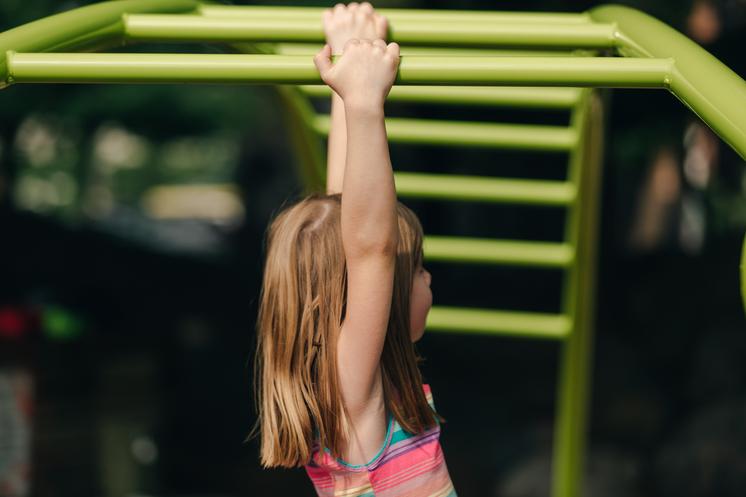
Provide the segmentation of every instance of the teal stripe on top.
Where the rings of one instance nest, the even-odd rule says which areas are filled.
[[[340,458],[336,458],[336,461],[340,464],[351,469],[361,469],[371,465],[382,455],[386,447],[390,445],[388,442],[395,422],[393,414],[389,414],[389,418],[387,424],[387,431],[382,446],[376,455],[367,463],[358,465],[353,465],[348,463]],[[329,448],[324,447],[324,450],[331,455]],[[358,497],[365,497],[369,494],[365,494]],[[370,495],[373,496],[372,492]]]

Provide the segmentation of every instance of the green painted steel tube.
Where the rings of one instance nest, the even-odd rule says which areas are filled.
[[[746,238],[745,236],[742,250],[741,263],[740,267],[741,271],[741,292],[744,308],[746,311]]]
[[[441,121],[426,119],[386,118],[386,128],[389,141],[394,143],[423,144],[446,146],[473,146],[519,150],[566,151],[575,146],[578,137],[570,128],[559,126],[485,123],[452,121]],[[320,134],[327,135],[330,127],[329,116],[324,115],[315,117],[313,124],[314,129]]]
[[[193,0],[123,0],[114,2],[105,2],[78,8],[31,22],[7,31],[0,33],[0,87],[7,80],[6,59],[6,51],[23,52],[41,52],[84,49],[89,50],[120,43],[123,30],[121,15],[126,12],[160,12],[164,13],[193,12],[200,4]]]
[[[620,6],[603,6],[588,11],[594,21],[618,23],[620,33],[617,50],[626,56],[670,58],[676,62],[666,83],[674,95],[693,111],[746,160],[746,113],[744,109],[746,102],[746,81],[690,39],[660,21],[634,9]]]
[[[568,211],[568,219],[566,223],[566,241],[577,248],[576,264],[567,272],[562,297],[562,313],[573,321],[574,328],[561,348],[555,427],[552,492],[552,497],[581,497],[585,464],[586,441],[592,365],[592,350],[596,285],[596,256],[600,202],[603,126],[603,118],[601,102],[597,94],[587,91],[571,118],[571,125],[583,138],[569,157],[568,180],[577,185],[579,193],[576,205]]]
[[[519,57],[596,56],[598,51],[582,49],[568,50],[542,50],[478,48],[480,47],[465,48],[414,46],[406,45],[400,47],[400,54],[404,56],[415,55],[446,56],[462,56]],[[259,43],[269,49],[264,53],[272,53],[286,55],[313,55],[319,52],[324,45],[319,43],[298,43],[283,42],[279,43]]]
[[[196,82],[320,84],[321,80],[311,58],[307,56],[232,54],[158,54],[88,53],[20,53],[8,52],[8,82],[104,82]],[[670,70],[671,61],[667,59],[630,59],[595,57],[514,58],[510,57],[446,57],[410,56],[401,58],[397,84],[412,85],[488,85],[641,87],[662,88]]]
[[[419,20],[400,19],[389,25],[389,40],[403,44],[465,46],[505,46],[569,48],[610,48],[614,46],[615,28],[614,24],[594,23],[574,23],[568,24],[477,21],[464,24],[448,20],[423,22]],[[277,41],[324,42],[321,14],[317,19],[274,18],[257,18],[248,16],[216,17],[145,14],[123,15],[124,29],[126,39],[139,40],[204,41],[219,42],[246,41]]]
[[[528,266],[554,268],[564,268],[574,263],[575,253],[571,245],[563,243],[487,239],[460,237],[438,236],[425,236],[423,244],[423,248],[426,259],[432,261],[483,264],[496,264],[518,266]]]
[[[574,202],[576,195],[575,186],[567,182],[537,180],[509,179],[479,176],[461,176],[449,174],[434,174],[394,172],[397,194],[402,197],[465,201],[496,202],[518,204],[556,206],[566,206]]]
[[[554,314],[491,310],[483,309],[433,306],[428,314],[426,326],[428,330],[478,334],[505,335],[526,338],[561,340],[566,338],[572,328],[572,321],[565,316]]]
[[[19,54],[10,52],[8,56],[8,71],[11,82],[112,83],[130,82],[167,83],[190,82],[195,83],[320,83],[320,78],[312,60],[306,57],[268,55],[232,54],[161,54],[87,53]]]
[[[455,105],[489,105],[494,106],[545,109],[568,109],[577,104],[580,94],[580,89],[574,88],[542,88],[520,87],[493,87],[393,86],[387,98],[388,101],[402,101],[420,103]],[[299,88],[303,93],[310,97],[319,97],[330,98],[332,89],[325,85],[304,85]]]
[[[580,497],[580,485],[584,472],[585,439],[583,429],[584,423],[576,422],[576,418],[585,419],[586,378],[577,376],[586,366],[587,355],[582,345],[588,331],[577,318],[578,312],[582,312],[588,304],[588,300],[579,298],[582,290],[578,285],[580,278],[580,266],[587,247],[579,247],[582,226],[581,217],[585,209],[596,207],[587,203],[588,186],[584,180],[587,163],[589,105],[590,100],[588,90],[584,90],[583,97],[571,114],[570,125],[584,140],[569,154],[567,180],[580,191],[575,202],[567,211],[564,240],[576,248],[581,255],[565,274],[561,296],[561,312],[572,319],[575,325],[567,339],[562,345],[558,370],[557,395],[552,468],[552,497]]]
[[[384,9],[377,9],[378,13],[386,17],[390,23],[396,23],[404,21],[425,22],[437,22],[441,21],[457,23],[483,22],[504,23],[518,23],[581,24],[590,22],[589,16],[585,13],[544,13],[500,12],[457,10]],[[243,16],[255,18],[317,20],[321,19],[324,8],[319,7],[255,6],[210,5],[204,4],[200,6],[201,14],[207,16],[234,17]]]
[[[537,57],[533,58],[497,57],[446,57],[410,56],[402,59],[397,81],[407,81],[407,84],[444,84],[456,77],[469,79],[470,84],[482,85],[523,86],[565,86],[636,87],[663,88],[673,62],[669,59],[632,59],[597,57]]]

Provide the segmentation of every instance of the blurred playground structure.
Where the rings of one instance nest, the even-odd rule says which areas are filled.
[[[563,272],[559,313],[533,312],[489,308],[433,307],[428,322],[429,330],[453,333],[477,333],[559,341],[562,345],[558,376],[552,496],[565,497],[579,496],[583,469],[591,363],[600,180],[602,171],[603,99],[596,88],[668,89],[742,157],[746,157],[746,82],[687,37],[639,11],[619,6],[601,6],[581,14],[381,9],[391,24],[390,39],[402,45],[400,72],[389,100],[437,105],[547,109],[566,111],[569,125],[500,123],[401,118],[387,118],[387,133],[391,143],[545,152],[565,155],[566,170],[551,179],[441,174],[432,171],[395,173],[397,192],[401,198],[426,198],[447,204],[465,202],[516,204],[564,210],[564,235],[559,242],[428,235],[425,241],[425,259],[457,265],[507,265]],[[229,6],[185,0],[126,0],[94,4],[33,22],[0,34],[0,89],[22,83],[216,83],[277,85],[299,160],[298,173],[307,191],[322,189],[325,163],[323,141],[329,127],[328,116],[316,112],[311,100],[330,96],[320,82],[311,58],[323,40],[320,8]],[[212,43],[227,53],[211,54],[103,52],[124,45],[151,41]]]

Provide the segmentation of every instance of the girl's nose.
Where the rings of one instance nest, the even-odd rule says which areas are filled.
[[[431,273],[429,271],[425,270],[426,280],[428,286],[430,286],[432,279]]]

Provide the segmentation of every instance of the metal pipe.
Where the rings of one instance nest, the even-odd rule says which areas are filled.
[[[411,45],[486,46],[504,46],[570,48],[612,48],[615,41],[615,25],[607,23],[583,23],[567,24],[487,21],[460,23],[449,20],[423,22],[403,19],[390,24],[389,40]],[[125,36],[131,40],[202,41],[218,42],[257,41],[323,42],[324,38],[321,16],[316,19],[276,18],[272,17],[258,18],[244,16],[220,17],[133,14],[123,16]]]
[[[400,47],[400,55],[463,56],[537,57],[578,56],[594,56],[599,54],[595,50],[577,49],[572,50],[562,49],[551,50],[521,49],[471,48],[458,47],[456,48],[440,46],[434,47],[405,45]],[[283,42],[279,43],[263,43],[257,44],[269,48],[265,53],[270,53],[286,55],[314,55],[320,51],[323,46],[323,43],[298,43]]]
[[[436,86],[394,86],[387,97],[387,101],[399,101],[451,105],[487,105],[507,107],[566,109],[573,107],[579,101],[581,89],[575,88],[551,88],[505,87]],[[325,85],[303,85],[299,88],[306,96],[328,98],[331,94],[331,89]]]
[[[495,264],[555,268],[565,268],[575,263],[575,251],[572,245],[564,243],[471,238],[464,237],[426,236],[423,243],[425,258],[431,261],[468,263],[475,264]]]
[[[458,146],[560,152],[568,151],[577,144],[577,134],[568,127],[558,126],[514,124],[502,124],[482,122],[441,121],[428,119],[386,118],[387,137],[391,143],[424,144],[442,146]],[[312,124],[314,129],[320,134],[329,134],[329,116],[316,116]]]
[[[573,325],[572,320],[566,316],[559,314],[538,313],[468,308],[433,306],[430,311],[427,320],[427,329],[433,331],[445,331],[461,333],[473,333],[494,335],[499,334],[528,338],[561,340],[566,338],[572,329]]]
[[[97,82],[101,83],[132,82],[273,83],[320,84],[321,80],[311,58],[307,56],[260,55],[244,54],[156,54],[88,53],[20,53],[8,52],[8,82],[67,82],[74,83]],[[547,57],[525,58],[503,57],[464,57],[402,56],[396,84],[408,85],[553,86],[636,87],[663,88],[670,77],[671,61],[667,59],[634,59],[583,57]]]
[[[514,23],[577,24],[589,23],[591,18],[585,13],[547,13],[501,12],[458,10],[391,9],[377,9],[378,13],[386,17],[390,24],[406,21],[419,22],[437,22],[442,21],[456,23],[486,22],[501,23]],[[237,17],[242,16],[254,18],[288,19],[320,21],[324,7],[296,7],[278,6],[274,7],[260,6],[243,6],[202,4],[199,9],[201,14],[205,16],[224,17]]]
[[[199,4],[196,0],[124,0],[113,2],[105,2],[78,8],[31,22],[4,32],[0,33],[0,88],[7,79],[6,68],[6,51],[23,52],[38,52],[70,50],[88,50],[99,49],[113,45],[121,44],[122,27],[121,16],[124,12],[155,12],[170,13],[195,11]]]
[[[540,180],[512,179],[478,176],[463,176],[448,174],[437,174],[394,172],[397,194],[402,197],[465,201],[496,202],[518,204],[553,206],[566,206],[574,202],[576,197],[576,187],[569,182]]]
[[[692,110],[746,160],[746,113],[744,109],[746,102],[746,81],[693,41],[662,22],[637,10],[619,6],[603,6],[588,11],[591,18],[598,22],[613,22],[619,25],[618,51],[626,57],[637,57],[670,58],[674,64],[665,84],[679,100]]]

